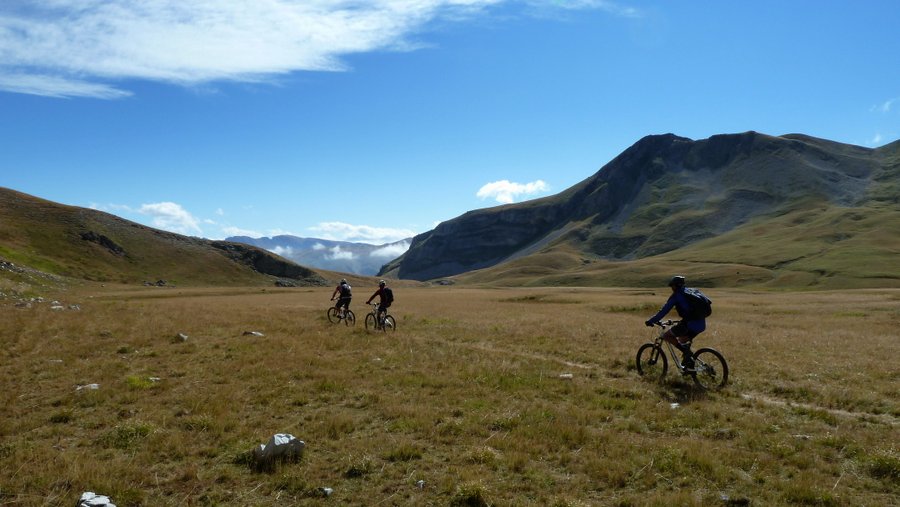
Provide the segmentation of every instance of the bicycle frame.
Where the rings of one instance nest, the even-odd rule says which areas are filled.
[[[658,324],[660,328],[655,338],[654,342],[662,353],[666,353],[662,346],[664,344],[669,353],[669,354],[675,367],[683,374],[692,371],[691,369],[684,368],[677,356],[677,351],[678,349],[669,342],[663,339],[663,337],[668,329],[670,329],[676,322],[670,319],[659,323]]]

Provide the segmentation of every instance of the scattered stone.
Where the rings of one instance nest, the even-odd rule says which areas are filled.
[[[425,485],[426,484],[424,480],[420,480],[416,482],[416,487],[419,489],[424,489]]]
[[[676,402],[674,402],[670,404],[670,408],[674,410],[680,408],[680,404]]]
[[[174,336],[172,340],[174,344],[175,343],[182,343],[187,342],[189,336],[183,333],[178,333],[178,334]]]
[[[96,233],[92,231],[89,231],[81,234],[82,240],[93,242],[105,248],[113,254],[122,256],[126,253],[123,248],[112,240],[104,235]]]
[[[323,487],[319,489],[323,496],[327,497],[331,495],[333,493],[333,489],[328,487]]]
[[[76,506],[77,507],[116,507],[106,495],[99,495],[92,492],[84,492]]]
[[[32,303],[23,301],[24,302],[19,302],[14,305],[18,308],[23,308],[28,309],[32,308]]]
[[[76,386],[76,391],[87,390],[98,390],[100,386],[96,383],[90,383],[92,384],[80,385]]]
[[[70,310],[77,311],[81,310],[80,305],[76,304],[70,304],[68,308]]]
[[[269,440],[267,444],[261,444],[252,450],[252,461],[251,465],[254,470],[261,471],[272,472],[278,463],[294,463],[299,461],[302,457],[305,446],[305,442],[297,439],[292,435],[288,434],[275,434]]]
[[[283,279],[278,279],[274,283],[276,287],[297,287],[296,283],[292,281]]]
[[[561,379],[573,379],[573,377],[574,377],[572,373],[563,373],[559,375],[560,380]]]
[[[249,336],[262,337],[266,336],[262,333],[257,331],[244,331],[243,334],[245,336]]]

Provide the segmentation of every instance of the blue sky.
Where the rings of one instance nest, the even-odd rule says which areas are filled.
[[[97,208],[145,224],[189,235],[218,239],[233,235],[269,236],[283,234],[381,244],[426,231],[469,210],[555,194],[588,177],[643,136],[670,132],[695,139],[751,130],[773,135],[800,133],[874,148],[900,138],[900,1],[830,1],[376,0],[371,2],[308,0],[1,0],[0,5],[0,185],[69,205]]]

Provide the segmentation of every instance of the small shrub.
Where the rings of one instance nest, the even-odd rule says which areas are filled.
[[[344,473],[344,476],[348,478],[357,478],[362,477],[370,473],[374,466],[371,458],[367,456],[355,457],[350,456],[347,468]]]
[[[134,422],[116,426],[100,439],[106,446],[121,449],[128,449],[133,447],[141,440],[149,435],[154,431],[154,427],[147,423]]]
[[[421,458],[423,454],[421,449],[411,444],[405,443],[388,453],[385,457],[388,461],[395,462],[403,462],[410,461]]]
[[[50,418],[50,422],[56,424],[62,424],[71,422],[72,418],[72,414],[67,411],[63,411],[65,412],[60,412],[51,416]]]
[[[141,390],[154,388],[156,384],[154,381],[147,377],[135,375],[131,375],[125,378],[126,383],[130,388],[135,389]]]
[[[474,484],[467,484],[458,487],[450,501],[450,507],[488,507],[492,505],[486,498],[486,494],[483,486]]]
[[[879,455],[871,458],[868,468],[870,474],[874,477],[879,479],[900,480],[900,458],[894,455]]]

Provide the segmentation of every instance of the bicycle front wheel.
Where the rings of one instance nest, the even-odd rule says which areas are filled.
[[[374,313],[368,313],[365,318],[365,327],[367,331],[376,330],[376,317]]]
[[[728,378],[728,366],[726,361],[722,354],[715,350],[710,348],[700,348],[694,355],[695,371],[692,375],[694,382],[700,387],[707,390],[714,390],[722,388],[726,385]]]
[[[326,315],[330,323],[336,323],[340,321],[338,309],[334,307],[330,307],[326,312]]]
[[[636,366],[639,374],[653,380],[662,381],[666,374],[667,370],[667,357],[661,347],[651,343],[646,343],[639,348],[636,357]]]
[[[391,315],[387,315],[384,320],[383,331],[387,332],[388,331],[392,331],[390,332],[396,331],[396,324],[395,320]]]
[[[351,310],[347,309],[345,313],[345,317],[344,320],[346,325],[349,326],[354,326],[355,324],[355,315]]]

